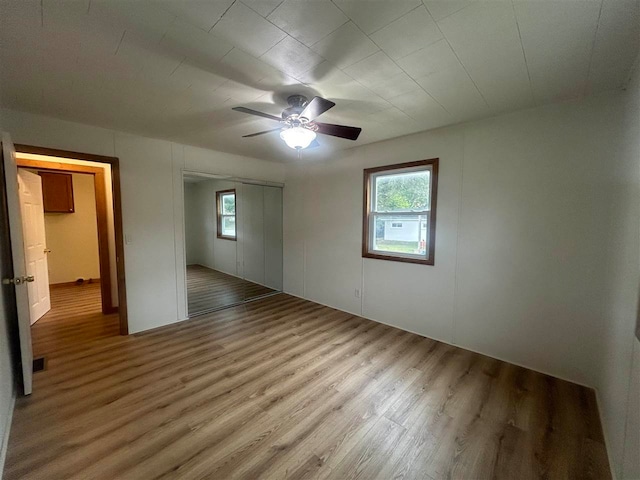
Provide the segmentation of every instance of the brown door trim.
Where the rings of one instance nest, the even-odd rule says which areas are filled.
[[[104,313],[110,313],[119,312],[120,324],[120,334],[124,335],[128,334],[128,326],[125,277],[124,250],[119,163],[119,158],[40,147],[16,144],[15,148],[17,152],[96,162],[110,164],[112,175],[114,222],[116,249],[116,263],[118,287],[118,299],[119,307],[114,307],[111,292],[111,277],[109,265],[107,201],[105,183],[104,169],[95,167],[37,160],[17,159],[17,165],[21,167],[36,168],[41,170],[60,171],[93,174],[94,178],[100,259],[102,307]]]

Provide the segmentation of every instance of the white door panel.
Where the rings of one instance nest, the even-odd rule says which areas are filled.
[[[23,170],[19,170],[18,175],[20,204],[21,208],[24,236],[24,245],[27,264],[27,276],[33,276],[35,281],[28,284],[30,315],[30,324],[34,323],[50,310],[51,306],[50,299],[46,245],[42,184],[42,180],[39,175]]]
[[[27,269],[24,246],[23,233],[23,227],[18,188],[18,175],[14,148],[9,135],[4,133],[2,137],[2,154],[3,160],[8,213],[12,255],[16,302],[18,321],[20,355],[23,385],[23,391],[25,395],[31,394],[32,390],[33,358],[30,323],[29,300],[27,285],[21,280],[27,278]],[[3,288],[13,288],[6,284]]]

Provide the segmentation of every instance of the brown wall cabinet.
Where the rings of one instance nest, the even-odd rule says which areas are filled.
[[[38,172],[42,179],[44,211],[48,213],[74,213],[73,183],[71,174],[44,172]]]

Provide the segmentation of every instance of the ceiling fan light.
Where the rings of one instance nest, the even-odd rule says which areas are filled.
[[[301,127],[294,127],[283,130],[280,134],[280,136],[290,148],[297,149],[303,149],[309,146],[312,141],[316,138],[316,133],[309,129]]]

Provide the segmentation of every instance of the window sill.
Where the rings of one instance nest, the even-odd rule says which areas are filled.
[[[362,255],[363,258],[367,258],[374,259],[392,261],[404,263],[410,263],[426,265],[434,265],[434,258],[424,259],[412,258],[404,257],[389,255],[379,254],[367,252],[363,252]]]

